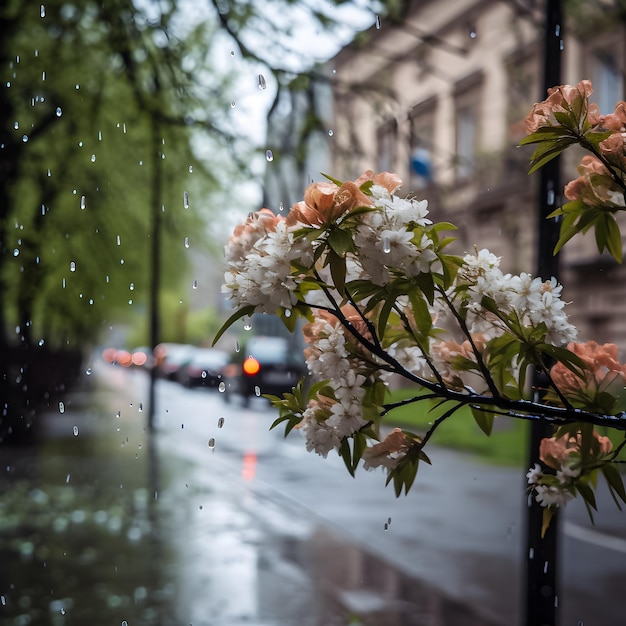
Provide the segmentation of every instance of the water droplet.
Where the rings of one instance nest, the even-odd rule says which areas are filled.
[[[193,166],[191,165],[190,164],[188,169],[189,173],[193,173]]]
[[[183,205],[185,209],[188,209],[189,207],[189,198],[188,193],[186,190],[183,195]]]
[[[87,376],[90,376],[92,374],[92,370],[91,368],[87,368],[85,372]]]
[[[329,137],[333,137],[334,135],[334,131],[331,129],[328,130],[328,135]]]
[[[214,449],[215,445],[215,440],[214,438],[210,438],[208,441],[208,447],[212,449]]]
[[[477,33],[476,28],[472,25],[470,25],[469,30],[469,37],[472,39],[476,39],[477,35]]]
[[[235,51],[233,50],[230,51],[230,56],[233,57],[235,56]]]
[[[279,203],[279,212],[283,212],[284,210],[284,204],[281,200]]]
[[[15,248],[13,252],[13,256],[15,257],[19,256],[20,252],[19,249]]]
[[[258,86],[260,90],[262,90],[266,89],[267,86],[265,77],[261,74],[259,74],[258,77]]]
[[[382,242],[382,248],[384,253],[389,254],[391,251],[391,242],[389,238],[390,237],[384,236]]]
[[[79,430],[78,426],[74,426],[73,428],[73,432],[74,436],[78,436],[79,434]]]
[[[82,194],[80,201],[80,207],[83,211],[86,207],[86,197],[83,195]]]
[[[223,381],[219,383],[218,390],[220,393],[224,393],[226,390],[226,385]]]
[[[224,419],[223,417],[219,417],[217,425],[218,425],[218,428],[222,428],[224,424]]]
[[[63,402],[59,402],[58,407],[59,407],[59,411],[60,413],[64,413],[65,411],[65,406]]]
[[[131,282],[129,286],[129,290],[133,291],[135,288],[135,287],[134,283]]]
[[[17,130],[19,129],[19,122],[17,121],[15,121],[14,125],[14,129]]]
[[[139,403],[138,410],[140,412],[144,411],[143,410],[143,404],[141,403]]]
[[[292,313],[290,309],[285,309],[284,314],[285,317],[287,318],[291,317]]]
[[[71,475],[68,473],[66,477],[66,484],[69,484]]]
[[[375,24],[376,29],[380,30],[382,23],[381,24],[381,19],[379,15],[376,15],[376,19]]]
[[[195,291],[196,288],[197,290],[198,284],[197,280],[194,280],[192,286],[192,287]]]
[[[96,161],[96,157],[95,154],[92,154],[90,158],[90,159],[92,163]]]
[[[119,247],[121,244],[121,239],[120,235],[117,235],[116,238],[116,242]]]
[[[46,12],[45,5],[41,4],[43,5],[40,5],[40,17],[43,18],[46,16]]]
[[[250,318],[246,316],[245,318],[244,316],[244,322],[243,329],[246,331],[250,331],[252,328],[251,322]]]
[[[76,270],[76,263],[73,261],[71,261],[70,264],[70,270],[71,272],[75,272]]]
[[[116,417],[118,420],[121,416],[121,411],[118,411],[116,414]]]
[[[254,391],[256,396],[259,397],[260,397],[261,393],[261,390],[259,386],[255,386]]]
[[[62,109],[61,107],[57,107],[56,110],[56,115],[57,117],[61,117],[62,115]]]
[[[185,237],[184,240],[184,246],[185,248],[189,248],[189,237]]]
[[[272,162],[274,158],[273,151],[268,149],[266,152],[266,159],[268,162]]]
[[[235,347],[235,351],[238,353],[240,350],[240,346],[239,341],[236,341]]]
[[[40,339],[38,343],[39,346],[42,347],[44,345],[45,341],[44,339]]]
[[[29,139],[27,135],[25,133],[22,138],[22,141],[25,143],[27,143]]]
[[[230,103],[231,108],[235,108],[236,107],[236,103],[234,99],[232,102],[231,100],[231,105]]]
[[[389,526],[388,522],[385,522],[384,526],[384,530],[388,532]]]

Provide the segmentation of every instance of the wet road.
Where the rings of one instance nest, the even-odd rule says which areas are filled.
[[[145,431],[146,376],[94,363],[94,375],[107,383],[103,391],[72,395],[59,413],[45,419],[46,435],[36,450],[2,450],[4,471],[0,485],[0,624],[180,624],[285,626],[346,624],[470,626],[520,623],[522,479],[520,470],[499,469],[496,474],[464,457],[440,449],[432,451],[434,467],[421,469],[411,495],[398,499],[384,486],[384,474],[361,472],[352,480],[336,456],[325,460],[307,453],[297,435],[284,440],[280,431],[268,431],[275,414],[261,400],[249,408],[226,405],[216,391],[188,390],[164,381],[157,388],[157,433],[150,438]],[[604,534],[589,530],[581,510],[568,510],[563,543],[564,592],[561,597],[561,625],[623,624],[619,599],[626,577],[622,564],[624,517],[602,515]],[[601,513],[613,512],[611,503],[601,502]]]

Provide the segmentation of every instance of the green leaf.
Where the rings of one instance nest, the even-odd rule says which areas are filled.
[[[322,172],[322,176],[323,176],[331,182],[338,186],[340,188],[343,183],[343,182],[327,174],[323,173]]]
[[[327,241],[332,250],[338,255],[342,257],[349,252],[354,252],[355,249],[352,235],[348,232],[339,228],[333,228],[330,232]]]
[[[212,345],[214,346],[228,328],[235,322],[241,318],[247,315],[251,315],[254,313],[255,307],[254,305],[248,305],[238,310],[230,316],[220,329],[213,340]]]
[[[389,296],[384,302],[378,317],[377,324],[377,331],[379,338],[383,339],[389,318],[390,314],[395,303],[395,299]]]
[[[606,246],[609,252],[618,263],[622,263],[622,241],[620,229],[613,215],[609,213],[605,213],[606,229]]]
[[[618,469],[612,463],[608,463],[602,466],[602,472],[613,494],[613,492],[626,504],[626,489],[625,489],[622,476]],[[616,499],[616,503],[619,509],[621,507]]]
[[[472,414],[477,424],[482,431],[488,436],[490,436],[492,431],[495,415],[491,412],[475,406],[471,407]]]
[[[343,295],[345,291],[346,263],[345,258],[339,255],[332,250],[329,253],[328,257],[333,284],[337,291]]]
[[[547,507],[543,509],[542,521],[541,536],[543,539],[550,525],[552,518],[557,511],[551,507]]]

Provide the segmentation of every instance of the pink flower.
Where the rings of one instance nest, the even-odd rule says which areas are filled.
[[[403,181],[397,174],[389,172],[374,173],[372,170],[366,170],[361,176],[354,181],[354,184],[359,187],[370,180],[375,185],[384,187],[390,193],[392,193],[403,185]]]
[[[582,442],[582,436],[579,431],[576,436],[565,435],[559,438],[545,438],[540,441],[540,460],[549,467],[555,470],[559,470],[566,465],[571,455],[575,453],[580,453]],[[609,454],[612,449],[612,444],[609,438],[604,436],[600,436],[596,431],[593,431],[593,437],[590,448],[590,454],[592,461],[600,458]]]
[[[598,114],[597,107],[588,104],[588,99],[593,90],[590,80],[582,80],[576,86],[564,85],[550,88],[546,100],[535,104],[525,120],[525,124],[528,132],[532,133],[542,126],[553,126],[558,124],[554,116],[555,112],[571,113],[580,106],[580,110],[591,116],[594,121]]]

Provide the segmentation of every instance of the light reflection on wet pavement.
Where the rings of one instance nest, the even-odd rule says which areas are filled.
[[[115,414],[109,397],[88,393],[75,395],[62,414],[48,420],[49,432],[36,446],[1,450],[3,471],[0,477],[0,624],[18,626],[32,624],[111,626],[165,625],[222,626],[493,626],[464,607],[394,568],[380,557],[363,551],[289,501],[263,500],[238,474],[214,476],[190,457],[168,454],[167,446],[152,445],[145,431],[143,415],[131,421]],[[137,409],[130,401],[124,405],[136,415]]]

